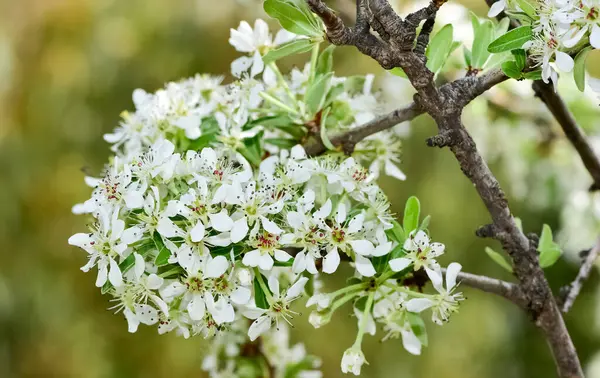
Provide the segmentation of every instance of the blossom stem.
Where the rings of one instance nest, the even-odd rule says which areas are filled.
[[[362,339],[365,332],[368,321],[368,317],[371,311],[371,308],[373,304],[374,299],[375,291],[371,291],[368,296],[367,300],[361,321],[359,325],[359,328],[355,342],[352,347],[356,347],[360,349],[362,343]]]
[[[276,106],[288,112],[292,113],[296,115],[300,115],[298,111],[285,104],[279,100],[265,92],[261,92],[260,95],[262,98]]]
[[[287,95],[294,105],[294,108],[297,108],[297,103],[296,98],[289,87],[287,82],[281,72],[277,66],[275,62],[270,62],[269,66],[276,76],[278,81],[283,87]]]
[[[344,304],[353,298],[357,295],[357,292],[354,292],[347,294],[341,298],[335,301],[331,307],[330,311],[333,312],[335,311]]]
[[[437,295],[433,294],[429,294],[421,293],[402,287],[388,284],[384,283],[383,285],[387,287],[391,288],[397,291],[405,293],[412,297],[423,298],[433,299],[437,297]]]
[[[397,273],[391,270],[388,271],[383,273],[376,281],[377,284],[380,285]]]
[[[332,299],[337,297],[348,292],[358,291],[362,290],[366,287],[366,283],[362,282],[357,284],[356,284],[345,287],[330,294],[328,295],[330,295]]]

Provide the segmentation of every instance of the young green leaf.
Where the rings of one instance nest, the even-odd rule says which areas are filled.
[[[421,224],[419,227],[420,230],[427,230],[430,222],[431,216],[429,215],[427,215],[423,220],[421,223]]]
[[[496,26],[495,31],[495,36],[496,38],[501,36],[507,32],[510,26],[510,20],[508,17],[504,17]]]
[[[295,54],[303,53],[311,50],[314,44],[314,42],[306,38],[298,39],[285,43],[281,45],[275,49],[268,52],[263,58],[264,63],[267,64],[280,59],[287,56]]]
[[[316,114],[322,107],[324,101],[327,95],[333,74],[330,72],[326,74],[318,76],[306,91],[305,97],[305,101],[308,111],[312,114]]]
[[[395,241],[401,245],[403,245],[405,240],[405,236],[404,231],[402,227],[396,220],[392,220],[392,223],[393,227],[385,231],[386,235],[391,239]]]
[[[511,51],[511,52],[515,59],[516,65],[517,68],[521,71],[525,68],[526,60],[526,54],[524,50],[522,49],[516,49]]]
[[[420,202],[416,197],[412,196],[407,200],[405,207],[403,223],[403,228],[406,234],[408,234],[417,228],[419,224],[420,208]]]
[[[453,28],[452,24],[447,24],[431,39],[426,52],[427,62],[427,66],[432,72],[437,73],[440,71],[447,60],[453,44]]]
[[[523,73],[523,77],[526,79],[535,81],[536,80],[541,80],[542,78],[542,71],[540,70],[535,70],[537,71],[532,71]]]
[[[335,150],[335,146],[333,144],[330,140],[327,133],[326,126],[326,122],[330,109],[331,108],[328,108],[323,111],[322,117],[321,115],[320,136],[322,141],[325,146],[328,150]]]
[[[269,308],[269,304],[265,293],[263,290],[258,278],[259,277],[255,277],[253,283],[254,290],[255,294],[255,304],[258,308],[267,309]],[[267,280],[265,276],[261,274],[263,282],[266,284]]]
[[[513,269],[510,263],[499,253],[488,247],[486,247],[485,250],[486,254],[496,263],[503,268],[512,273]]]
[[[516,0],[517,3],[519,7],[526,14],[532,18],[535,18],[537,12],[535,6],[528,0]]]
[[[492,41],[494,37],[494,27],[493,23],[489,20],[485,20],[479,27],[474,39],[472,49],[472,55],[471,59],[473,68],[484,68],[485,64],[489,57],[490,53],[487,49],[488,46]]]
[[[418,338],[422,345],[426,347],[428,344],[428,339],[425,324],[420,315],[415,313],[406,312],[407,319],[411,327],[411,329],[417,338]]]
[[[514,29],[501,36],[492,42],[488,47],[488,51],[492,53],[499,53],[504,51],[508,51],[522,48],[523,44],[528,41],[532,38],[532,27],[528,25],[529,26],[522,26]]]
[[[551,227],[546,224],[544,224],[543,227],[538,244],[538,248],[537,249],[540,253],[545,249],[553,248],[552,247],[554,243],[553,238]]]
[[[323,31],[318,27],[319,22],[310,11],[304,1],[284,0],[265,0],[264,9],[267,14],[273,18],[277,19],[283,28],[293,33],[313,37],[322,37]]]
[[[322,75],[331,72],[333,67],[333,53],[335,49],[336,45],[330,44],[327,48],[323,50],[319,56],[317,66],[316,73],[317,75],[321,74]]]
[[[544,224],[540,237],[537,250],[540,252],[539,261],[541,267],[544,268],[551,266],[561,257],[562,251],[559,245],[553,241],[552,230],[548,225]]]
[[[155,231],[153,235],[153,240],[158,251],[155,261],[155,264],[159,267],[168,264],[168,260],[171,255],[171,253],[168,248],[164,244],[162,238],[159,233]]]
[[[515,61],[510,61],[502,63],[502,70],[506,76],[510,77],[517,80],[521,78],[522,77],[521,70],[519,70]]]
[[[576,56],[574,62],[574,72],[573,70],[574,79],[578,89],[582,92],[585,90],[585,85],[586,61],[588,54],[592,51],[592,47],[588,46],[580,51]]]
[[[465,46],[463,46],[463,55],[465,62],[465,66],[468,67],[472,67],[472,55],[470,50]]]
[[[396,76],[407,78],[407,76],[403,69],[399,67],[396,67],[389,70],[387,71],[390,73]]]

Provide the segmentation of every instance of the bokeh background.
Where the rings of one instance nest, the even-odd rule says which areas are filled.
[[[70,206],[89,197],[89,190],[83,183],[84,172],[98,173],[110,152],[101,137],[118,123],[120,111],[132,108],[131,93],[135,88],[158,89],[165,82],[203,72],[224,74],[237,53],[227,44],[229,28],[236,27],[242,19],[264,18],[259,1],[211,0],[0,0],[0,377],[204,377],[200,367],[204,352],[211,346],[199,338],[185,340],[172,334],[159,336],[153,327],[141,327],[137,334],[128,334],[125,319],[108,311],[109,303],[94,286],[95,276],[80,272],[86,255],[66,242],[70,235],[83,229],[83,218],[71,215]],[[468,298],[457,315],[444,327],[429,325],[430,345],[419,358],[406,353],[398,340],[380,343],[381,336],[367,337],[364,350],[370,364],[363,369],[363,377],[555,377],[554,366],[544,339],[524,313],[502,299],[464,288]],[[510,275],[493,263],[482,250],[491,242],[476,239],[473,230],[490,219],[469,181],[462,175],[449,151],[427,149],[423,140],[436,132],[433,124],[423,116],[411,126],[412,131],[405,144],[403,169],[410,179],[406,182],[386,181],[382,183],[399,213],[407,196],[417,193],[425,212],[432,215],[431,231],[436,241],[445,242],[448,253],[441,262],[460,261],[467,271],[510,279]],[[322,357],[324,377],[340,377],[339,362],[343,351],[353,343],[357,320],[338,311],[332,324],[315,331],[303,318],[298,320],[292,337],[305,343],[309,352]],[[595,271],[566,319],[577,349],[590,377],[600,377],[596,355],[600,349],[598,275]],[[512,210],[523,219],[527,231],[539,231],[543,222],[559,228],[561,199],[555,201],[559,206],[528,207],[531,198],[512,199]],[[336,74],[383,73],[382,69],[349,47],[336,51]],[[548,277],[555,290],[570,281],[578,269],[574,262],[561,261],[548,270]],[[479,14],[486,14],[484,2],[472,2],[469,7]],[[331,289],[340,284],[335,277],[324,280]]]

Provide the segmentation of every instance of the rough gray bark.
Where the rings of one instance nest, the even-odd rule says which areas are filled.
[[[443,1],[432,1],[428,6],[413,13],[402,19],[392,8],[387,0],[361,0],[357,6],[358,13],[355,26],[347,27],[339,17],[320,0],[306,0],[310,7],[323,21],[327,29],[327,38],[335,45],[354,45],[358,50],[374,59],[385,69],[401,67],[417,92],[414,99],[416,107],[433,118],[438,126],[438,134],[427,141],[430,146],[447,147],[452,151],[463,173],[470,179],[491,216],[492,223],[479,229],[477,235],[494,238],[500,241],[512,260],[521,296],[515,302],[525,309],[545,335],[555,360],[559,377],[584,377],[576,351],[543,271],[539,264],[535,241],[527,238],[517,226],[509,208],[505,195],[498,182],[477,150],[475,143],[462,123],[461,114],[464,107],[473,99],[492,86],[506,79],[501,72],[494,71],[480,77],[471,76],[440,87],[436,86],[433,73],[426,67],[426,58],[424,53],[436,14]],[[486,282],[486,286],[479,286],[484,290],[494,287],[493,282]],[[421,34],[417,36],[417,27],[425,20]],[[338,137],[338,144],[344,144],[344,137]],[[501,290],[504,285],[496,283],[496,289]],[[371,28],[378,33],[379,38],[371,33]],[[352,143],[356,143],[356,139],[350,139]],[[409,115],[418,115],[409,111]]]

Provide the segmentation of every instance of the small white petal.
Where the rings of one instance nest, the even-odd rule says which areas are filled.
[[[277,261],[281,262],[285,262],[289,261],[292,257],[291,255],[286,252],[282,250],[276,249],[274,253],[274,256]]]
[[[406,302],[405,306],[408,311],[418,313],[423,311],[433,306],[434,302],[427,298],[415,298]]]
[[[205,233],[205,228],[202,222],[198,221],[196,225],[190,230],[190,235],[192,242],[196,243],[201,241],[204,237]]]
[[[229,266],[229,261],[223,256],[218,256],[209,261],[204,271],[205,277],[210,278],[215,278],[219,277],[224,274],[227,270]]]
[[[374,268],[372,263],[369,259],[357,254],[356,256],[355,254],[355,265],[358,272],[363,276],[367,277],[371,277],[375,275],[376,274],[376,270]]]
[[[267,316],[261,316],[253,322],[248,331],[248,335],[251,341],[255,340],[262,334],[267,331],[271,328],[271,319]]]
[[[394,272],[398,272],[403,270],[407,268],[412,262],[413,261],[407,258],[396,258],[389,261],[389,264],[391,268]]]
[[[373,254],[375,248],[371,242],[367,240],[353,240],[349,242],[349,243],[356,254],[362,255],[365,256],[369,256]]]
[[[446,289],[447,291],[451,291],[456,285],[456,280],[458,275],[462,268],[461,264],[454,262],[448,266],[448,267],[446,271]]]
[[[337,250],[337,248],[333,248],[323,259],[323,272],[326,273],[330,274],[334,273],[337,269],[340,263],[340,256]]]
[[[110,259],[110,268],[109,272],[108,277],[109,280],[114,287],[119,287],[123,285],[122,274],[120,269],[118,265],[114,259]]]
[[[212,228],[220,232],[224,232],[229,231],[232,229],[234,223],[227,213],[227,212],[224,208],[220,213],[214,214],[209,214],[210,219]]]

